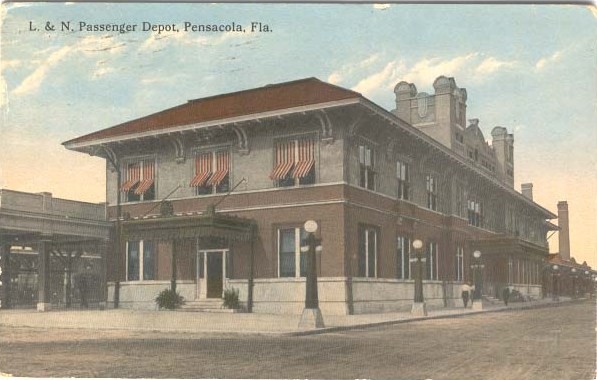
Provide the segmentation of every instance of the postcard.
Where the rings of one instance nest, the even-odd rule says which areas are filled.
[[[597,147],[596,7],[587,4],[155,3],[3,2],[1,22],[0,231],[0,376],[30,377],[518,379],[590,379],[595,377],[596,198],[595,154]]]

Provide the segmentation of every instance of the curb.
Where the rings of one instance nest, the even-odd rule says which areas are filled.
[[[532,304],[513,307],[501,307],[493,309],[487,309],[475,311],[471,311],[466,313],[460,313],[422,317],[404,318],[406,319],[384,321],[343,326],[327,327],[313,330],[299,331],[287,333],[281,333],[280,336],[305,336],[360,329],[379,327],[414,322],[429,320],[457,318],[485,313],[513,311],[553,307],[557,307],[563,304],[584,302],[589,300],[587,299],[579,299],[575,300],[568,300],[539,304]]]

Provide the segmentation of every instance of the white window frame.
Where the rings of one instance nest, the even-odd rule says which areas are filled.
[[[378,244],[379,244],[378,229],[371,226],[364,226],[359,230],[365,235],[362,237],[359,236],[359,239],[364,238],[365,256],[365,278],[377,278],[378,275],[377,270],[377,264],[379,247]],[[369,276],[369,258],[370,254],[369,249],[369,233],[372,231],[374,234],[374,260],[373,277]],[[360,245],[359,248],[360,251]]]
[[[426,203],[426,207],[430,210],[437,211],[438,207],[438,194],[437,189],[438,185],[437,180],[437,176],[433,174],[427,174],[425,178],[426,196],[427,196]],[[433,202],[430,201],[433,199]]]
[[[461,246],[457,246],[456,249],[456,281],[463,281],[464,279],[464,248]]]
[[[300,249],[302,244],[301,237],[301,227],[289,227],[285,228],[280,226],[277,230],[277,259],[278,263],[277,268],[277,278],[301,278],[300,271],[300,264],[301,254]],[[292,277],[280,277],[280,269],[281,263],[280,258],[281,250],[281,241],[280,239],[282,230],[294,230],[295,246],[295,275]]]
[[[397,236],[397,248],[400,247],[401,256],[396,259],[400,260],[401,266],[401,272],[399,275],[398,279],[407,280],[412,279],[412,271],[411,264],[410,260],[411,250],[410,251],[411,245],[410,238],[406,236]],[[408,276],[406,276],[406,267],[408,264]]]
[[[396,174],[398,182],[397,195],[398,199],[406,200],[410,200],[410,191],[412,188],[410,185],[410,164],[404,160],[400,159],[396,161]],[[406,195],[405,194],[405,187],[407,188]]]
[[[125,262],[126,262],[125,268],[126,272],[126,282],[133,281],[153,281],[156,279],[150,280],[145,279],[144,261],[145,249],[144,244],[144,240],[132,240],[139,242],[139,267],[138,280],[129,280],[129,242],[133,241],[126,241],[126,247],[125,245],[126,253],[126,258]],[[157,259],[157,244],[153,241],[153,247],[154,251],[153,254],[155,259]]]
[[[438,266],[439,256],[438,246],[437,242],[427,242],[427,250],[429,254],[429,258],[428,258],[427,262],[429,266],[429,271],[430,275],[428,280],[435,281],[439,279],[439,270]]]
[[[376,185],[375,180],[376,176],[375,169],[375,149],[369,144],[364,142],[358,143],[359,167],[359,187],[372,191],[376,191]],[[362,170],[365,170],[364,177],[364,184],[361,185]],[[370,171],[372,176],[371,180],[369,176]],[[370,179],[372,182],[370,189],[370,187]]]

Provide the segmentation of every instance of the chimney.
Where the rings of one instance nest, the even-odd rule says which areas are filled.
[[[523,196],[531,200],[532,202],[533,198],[533,184],[531,183],[524,183],[522,184],[521,185],[521,192]]]
[[[566,260],[570,260],[570,249],[569,226],[569,220],[568,205],[566,201],[561,201],[557,203],[558,211],[558,226],[560,227],[559,236],[559,254],[562,259]]]

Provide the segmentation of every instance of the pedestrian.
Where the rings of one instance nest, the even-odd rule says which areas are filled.
[[[508,306],[508,303],[511,291],[510,290],[510,286],[505,286],[502,293],[502,296],[505,306]]]
[[[470,296],[471,287],[470,286],[467,282],[464,282],[461,287],[461,294],[463,302],[464,308],[467,308],[468,303]]]

